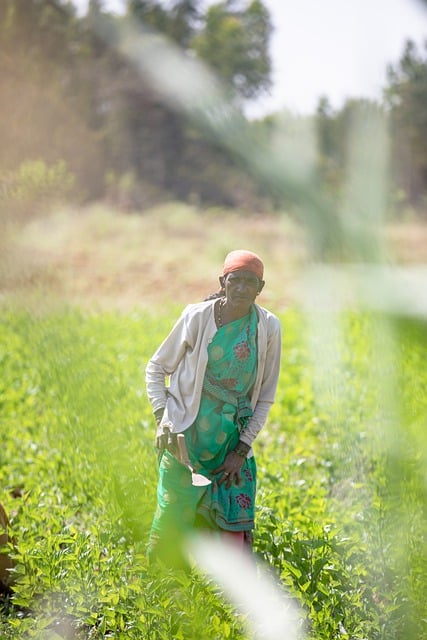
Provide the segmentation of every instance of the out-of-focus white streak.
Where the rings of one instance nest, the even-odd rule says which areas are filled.
[[[253,638],[261,640],[294,640],[301,639],[301,615],[295,603],[263,569],[255,564],[252,558],[231,544],[221,540],[203,536],[199,536],[192,539],[189,547],[190,553],[194,558],[200,569],[211,577],[216,583],[222,587],[229,600],[233,603],[238,610],[246,616],[248,626]]]
[[[212,105],[219,102],[222,110],[226,104],[225,94],[219,81],[206,65],[189,52],[185,52],[160,33],[145,30],[136,24],[134,20],[128,19],[122,23],[121,27],[117,30],[117,48],[142,74],[150,83],[171,105],[185,110],[196,111],[200,109],[212,108]]]
[[[342,264],[336,265],[314,264],[303,275],[300,291],[302,305],[308,311],[340,311],[344,309],[355,309],[366,308],[376,311],[411,317],[422,317],[427,318],[427,265],[407,266],[387,266],[363,264]]]

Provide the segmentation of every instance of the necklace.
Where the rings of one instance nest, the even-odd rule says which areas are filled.
[[[222,314],[222,310],[225,304],[225,302],[224,298],[220,298],[218,306],[217,319],[218,326],[220,329],[223,325]]]

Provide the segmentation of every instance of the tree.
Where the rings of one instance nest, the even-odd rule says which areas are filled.
[[[336,193],[342,179],[342,150],[339,139],[338,128],[338,118],[327,97],[323,96],[319,100],[316,112],[316,128],[318,144],[318,160],[320,175],[325,184]]]
[[[192,45],[198,55],[215,69],[219,76],[225,81],[236,96],[246,99],[253,98],[268,90],[271,85],[271,63],[268,48],[272,27],[268,11],[260,0],[253,0],[245,8],[239,8],[234,0],[227,0],[211,6],[208,10],[203,27],[198,35],[193,39]]]
[[[322,97],[319,101],[316,113],[316,125],[318,144],[318,164],[321,178],[329,189],[336,195],[341,191],[349,168],[352,140],[353,127],[365,119],[366,123],[374,120],[382,111],[382,106],[374,101],[361,98],[347,100],[339,111],[334,111],[326,97]]]
[[[234,59],[225,60],[234,97],[252,96],[269,84],[269,59],[267,53],[269,26],[268,14],[259,0],[239,6],[230,0],[220,5],[219,33],[215,34],[208,15],[201,13],[201,0],[128,0],[128,16],[117,16],[105,10],[105,0],[90,0],[86,14],[80,17],[71,3],[64,0],[0,0],[0,97],[3,116],[0,120],[0,171],[14,171],[23,161],[40,160],[48,165],[63,160],[76,177],[77,186],[90,198],[103,197],[106,175],[117,185],[123,176],[132,176],[133,184],[153,186],[153,193],[163,192],[184,198],[192,194],[197,198],[232,203],[246,178],[219,149],[169,104],[162,102],[161,97],[114,46],[122,22],[131,17],[144,30],[159,30],[186,50],[193,48],[195,42],[209,32],[211,40],[216,38]],[[233,39],[237,32],[239,42],[235,50]],[[227,29],[227,24],[237,25],[237,31]]]
[[[427,42],[423,56],[412,41],[407,41],[402,57],[397,65],[388,67],[388,86],[385,93],[386,102],[390,111],[392,139],[392,154],[394,178],[398,187],[404,191],[407,201],[415,206],[419,205],[427,194],[427,55]]]
[[[192,40],[196,33],[200,23],[201,15],[198,6],[198,2],[194,0],[177,0],[172,7],[170,11],[170,26],[168,34],[172,39],[185,48],[190,48]]]
[[[168,21],[168,14],[161,4],[155,0],[128,0],[128,14],[147,28],[150,28],[159,31],[163,33],[167,33]]]
[[[78,174],[82,181],[81,187],[88,191],[99,189],[102,172],[102,150],[88,118],[93,106],[84,94],[85,87],[78,79],[80,69],[87,69],[87,58],[89,54],[78,18],[68,5],[52,0],[0,0],[0,5],[6,18],[0,25],[0,98],[2,106],[2,117],[0,121],[0,170],[15,170],[23,161],[40,159],[49,164],[64,160],[74,173]]]

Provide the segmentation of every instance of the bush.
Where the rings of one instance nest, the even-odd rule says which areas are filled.
[[[49,209],[54,205],[69,200],[73,194],[75,183],[74,175],[70,173],[65,162],[61,161],[48,165],[42,160],[24,161],[15,171],[0,174],[0,217],[7,221],[21,222],[26,221],[36,215]]]

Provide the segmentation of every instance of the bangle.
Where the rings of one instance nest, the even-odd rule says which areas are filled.
[[[243,458],[245,458],[250,450],[250,446],[240,441],[237,445],[233,451],[238,455]]]
[[[157,425],[159,425],[163,416],[164,412],[164,408],[161,408],[155,411],[154,410],[154,414],[155,420]]]

